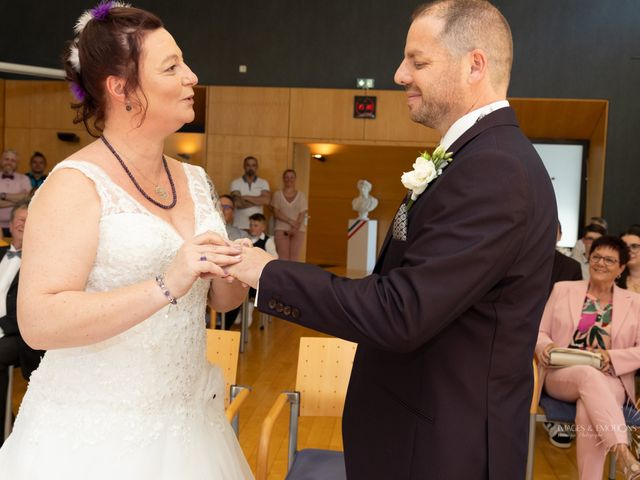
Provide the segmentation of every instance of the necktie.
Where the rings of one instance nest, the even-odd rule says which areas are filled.
[[[7,174],[3,173],[2,175],[2,179],[9,179],[13,180],[14,179],[14,175],[12,174]]]
[[[21,258],[21,250],[15,251],[8,250],[6,254],[9,259],[13,258],[17,256],[17,257]]]

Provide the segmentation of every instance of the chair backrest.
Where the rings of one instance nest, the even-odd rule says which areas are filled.
[[[217,330],[207,329],[207,337],[206,348],[208,361],[218,366],[222,371],[225,381],[225,409],[229,404],[230,390],[230,386],[235,384],[236,380],[240,341],[240,332],[235,331]]]
[[[300,342],[296,384],[296,389],[300,394],[300,416],[328,416],[341,417],[357,344],[336,338],[324,337],[301,337]]]

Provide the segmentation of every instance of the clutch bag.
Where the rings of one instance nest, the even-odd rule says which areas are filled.
[[[603,359],[601,354],[584,350],[563,348],[554,348],[550,350],[550,366],[555,367],[561,367],[579,365],[588,365],[601,370]]]

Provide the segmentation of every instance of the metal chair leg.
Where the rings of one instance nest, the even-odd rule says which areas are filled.
[[[609,470],[608,479],[611,480],[615,480],[616,478],[616,466],[617,458],[616,454],[612,452],[609,456],[610,463],[609,466]]]
[[[243,353],[244,351],[244,346],[247,341],[248,343],[248,328],[249,300],[246,296],[242,305],[241,312],[241,331],[240,352]]]
[[[8,437],[12,430],[13,422],[12,400],[13,398],[13,386],[14,366],[8,366],[8,379],[6,400],[5,417],[3,437],[5,441]]]

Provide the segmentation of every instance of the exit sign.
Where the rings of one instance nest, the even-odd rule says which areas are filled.
[[[353,114],[354,118],[376,119],[376,96],[354,96],[354,112]]]

